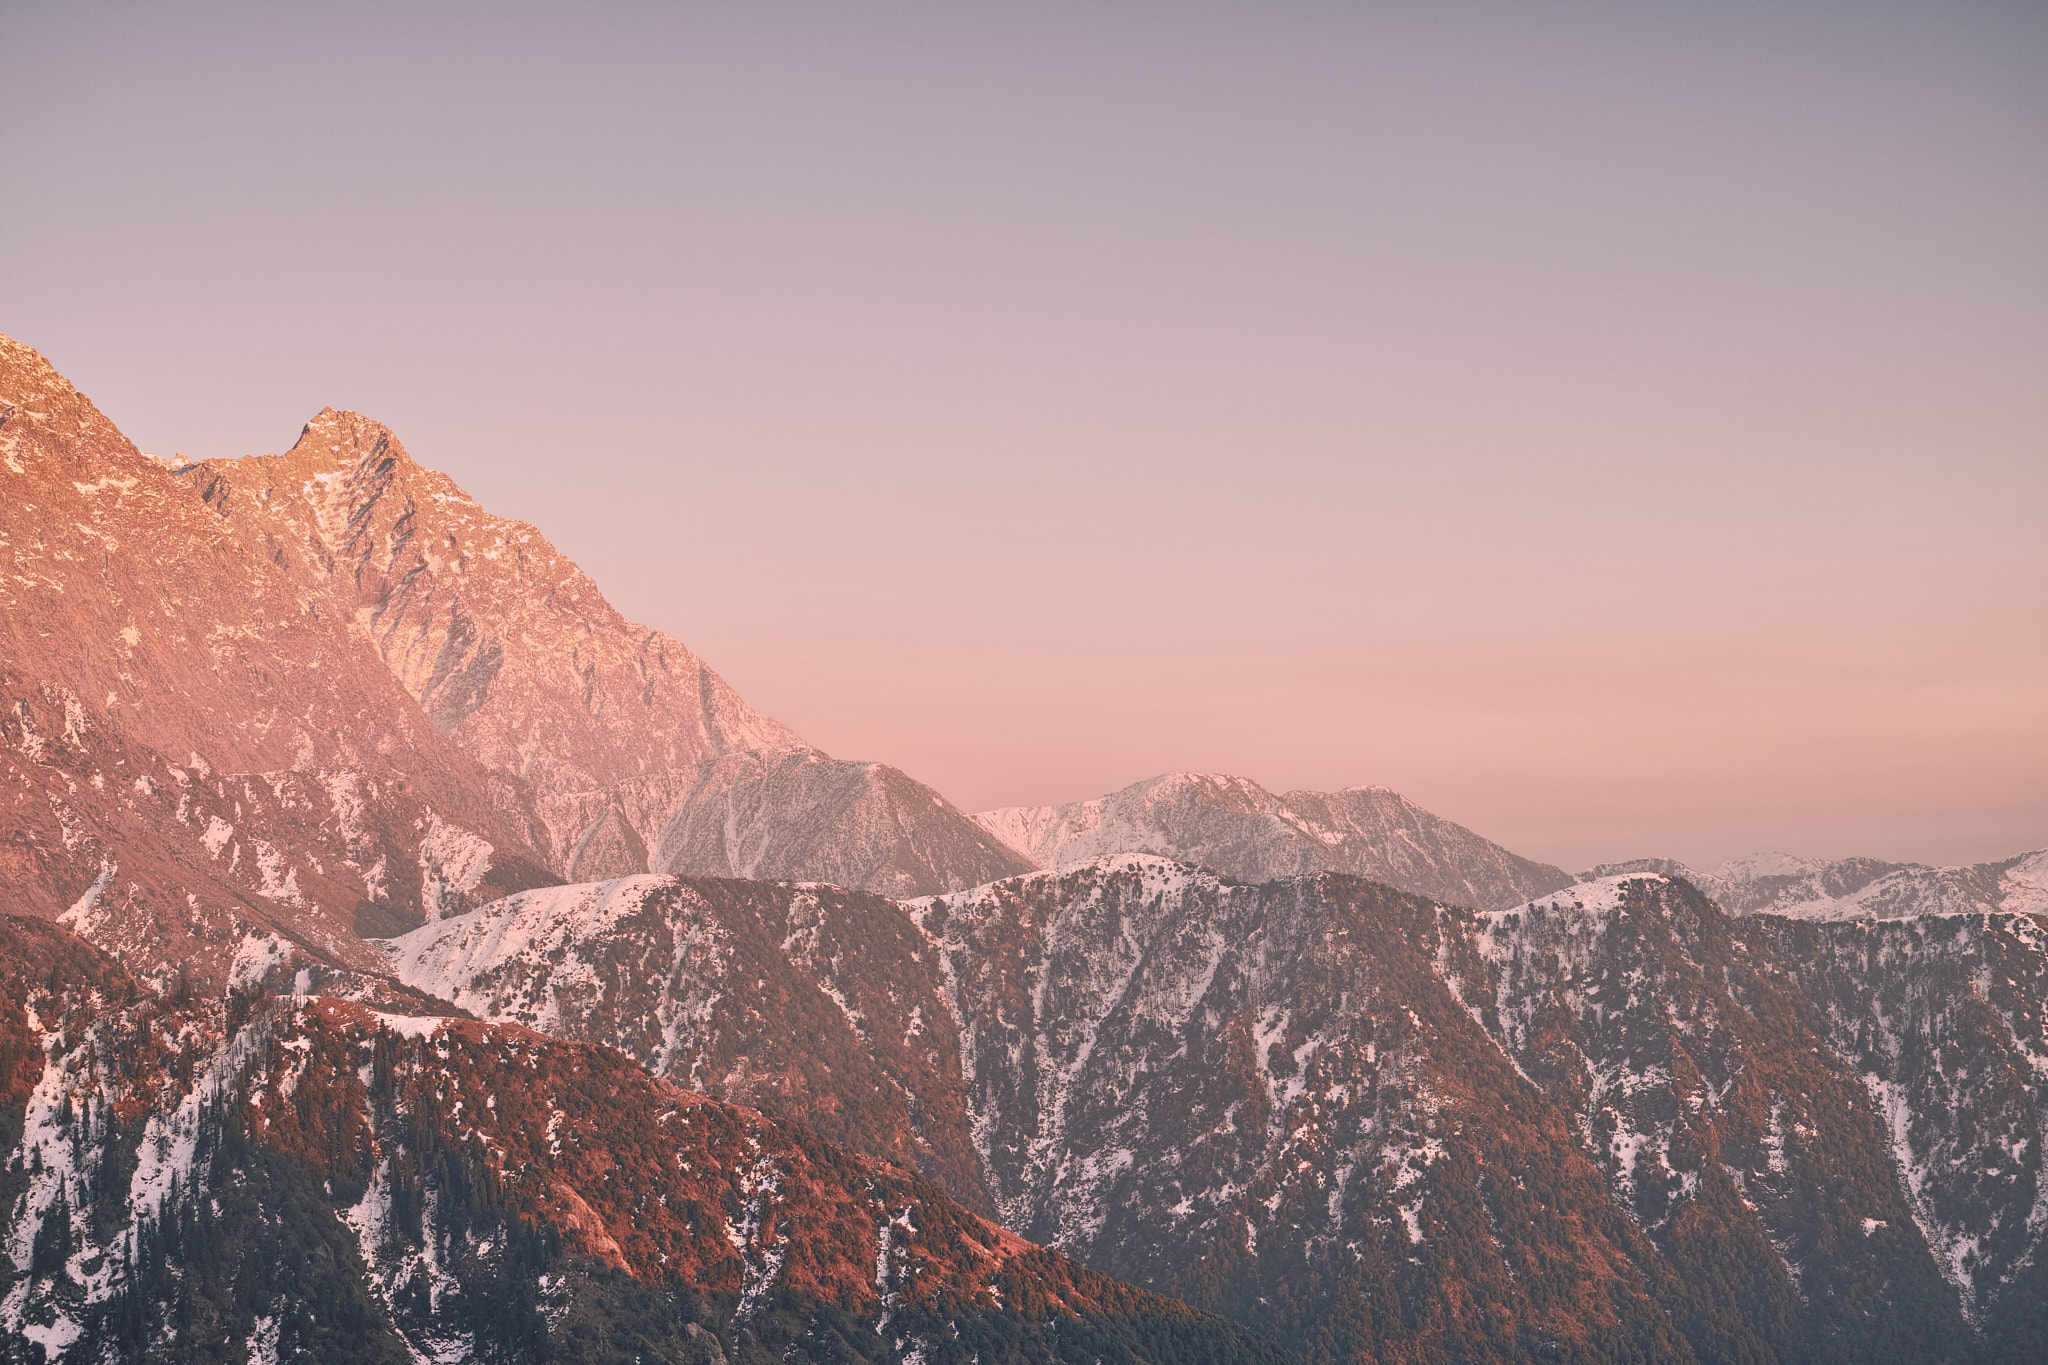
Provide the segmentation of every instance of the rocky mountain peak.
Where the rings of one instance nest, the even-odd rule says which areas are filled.
[[[1508,905],[1572,882],[1561,870],[1518,857],[1464,828],[1416,806],[1388,788],[1359,786],[1331,793],[1296,791],[1277,796],[1250,779],[1222,774],[1183,772],[1160,775],[1103,797],[1056,806],[1004,808],[975,815],[977,823],[1042,867],[1065,867],[1115,853],[1150,853],[1201,865],[1250,882],[1334,870],[1354,873],[1414,892],[1484,909]]]

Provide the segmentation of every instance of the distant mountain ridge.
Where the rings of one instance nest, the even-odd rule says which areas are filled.
[[[2048,850],[2037,850],[1998,861],[1958,867],[1939,867],[1855,857],[1830,862],[1771,852],[1731,861],[1709,873],[1669,859],[1644,859],[1601,865],[1582,873],[1579,880],[1590,881],[1615,875],[1646,873],[1684,877],[1733,915],[1768,914],[1814,920],[1895,919],[1929,914],[2048,913]]]
[[[1570,874],[1518,856],[1382,787],[1276,794],[1242,777],[1172,772],[1090,801],[968,814],[894,767],[831,758],[756,710],[677,640],[625,621],[533,526],[492,516],[366,417],[325,409],[287,454],[190,465],[145,457],[33,351],[0,342],[0,908],[36,917],[0,921],[0,1362],[64,1359],[545,1359],[1124,1364],[1280,1358],[1220,1320],[1081,1271],[1054,1251],[1270,1335],[1310,1363],[1601,1360],[2000,1362],[2048,1355],[2048,850],[1964,868],[1758,855],[1707,873],[1651,859]]]
[[[1382,787],[1352,787],[1333,793],[1296,791],[1277,796],[1249,779],[1226,775],[1182,772],[1160,775],[1099,798],[1045,807],[1013,807],[977,813],[973,820],[1042,868],[1054,870],[1118,853],[1142,853],[1186,861],[1251,883],[1330,870],[1363,876],[1418,895],[1483,909],[1511,905],[1572,884],[1563,870],[1520,857]]]

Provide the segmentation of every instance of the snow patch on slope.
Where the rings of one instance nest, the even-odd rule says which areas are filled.
[[[674,879],[648,873],[600,882],[553,887],[518,893],[478,909],[427,924],[383,945],[401,982],[482,1014],[491,1014],[496,1001],[485,983],[495,969],[520,956],[543,954],[601,935],[620,921],[642,910],[649,892],[675,883]],[[564,961],[550,984],[550,998],[533,1026],[545,1031],[558,1025],[554,994],[594,986],[597,980],[586,962]]]

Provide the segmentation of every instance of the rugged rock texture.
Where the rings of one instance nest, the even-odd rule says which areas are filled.
[[[361,953],[353,928],[360,907],[375,922],[396,924],[547,880],[538,858],[501,814],[490,776],[438,733],[350,625],[272,556],[247,544],[218,511],[222,490],[141,454],[32,350],[0,337],[0,687],[9,713],[0,882],[23,908],[81,907],[88,933],[167,965],[193,946],[202,969],[216,968],[233,919],[270,925],[343,961]]]
[[[796,734],[755,711],[678,640],[623,620],[588,578],[530,525],[490,515],[444,475],[416,464],[388,429],[358,414],[327,409],[312,418],[289,453],[193,465],[182,477],[223,511],[245,540],[274,549],[309,593],[326,597],[353,622],[434,725],[488,769],[522,778],[541,823],[530,835],[562,867],[599,856],[589,843],[611,819],[644,830],[665,813],[661,780],[734,750],[804,748]]]
[[[523,1023],[557,1036],[616,1045],[661,1076],[724,1100],[755,1105],[804,1122],[834,1141],[933,1177],[974,1210],[994,1216],[963,1104],[958,1037],[923,937],[898,904],[838,887],[641,876],[597,884],[530,892],[424,927],[386,945],[400,981],[485,1017]]]
[[[1242,779],[1174,774],[1090,803],[966,816],[893,768],[829,759],[748,708],[680,644],[624,622],[532,528],[490,517],[364,418],[323,412],[286,456],[174,468],[138,453],[31,351],[0,342],[0,906],[40,916],[0,925],[0,1358],[505,1359],[1264,1359],[1250,1338],[1019,1243],[976,1216],[1275,1335],[1312,1361],[2048,1359],[2048,1094],[2048,853],[1962,869],[1761,857],[1700,877],[1672,863],[1629,864],[1577,885],[1378,789],[1274,795]]]
[[[0,337],[0,752],[0,887],[18,908],[63,915],[145,973],[183,964],[217,987],[247,933],[278,933],[334,966],[374,967],[382,958],[363,943],[531,886],[658,867],[685,872],[822,878],[909,895],[980,883],[1027,865],[932,791],[881,765],[831,761],[749,707],[678,642],[623,621],[585,577],[530,526],[489,516],[445,477],[416,466],[386,429],[352,414],[323,411],[286,456],[172,465],[142,454],[31,349]]]
[[[693,1361],[1267,1361],[1276,1353],[1222,1322],[1076,1267],[966,1212],[921,1177],[851,1156],[805,1130],[656,1081],[614,1050],[561,1042],[516,1026],[381,1014],[353,1001],[240,994],[208,1003],[146,992],[110,960],[54,926],[14,917],[0,922],[0,1148],[5,1148],[0,1357],[12,1360],[460,1360]]]
[[[653,870],[693,875],[808,878],[905,896],[976,884],[1030,868],[930,789],[885,765],[831,759],[746,704],[716,673],[673,638],[623,620],[588,578],[529,524],[491,516],[445,476],[416,464],[388,429],[357,414],[324,410],[287,454],[195,465],[186,479],[225,511],[242,536],[292,565],[307,594],[324,594],[352,620],[433,723],[499,779],[493,789],[508,820],[528,819],[521,828],[563,879],[579,881]]]
[[[0,850],[0,890],[13,908],[59,919],[146,971],[181,970],[218,985],[248,931],[273,933],[300,945],[318,961],[382,972],[384,959],[359,935],[391,931],[419,921],[418,904],[449,912],[503,895],[507,863],[477,837],[445,825],[400,779],[351,770],[222,775],[203,763],[185,766],[119,737],[67,692],[30,685],[0,664],[0,772],[5,774],[10,832]]]
[[[1653,873],[1684,878],[1710,896],[1727,913],[1739,915],[1762,913],[1808,919],[1883,919],[1964,913],[2011,913],[2048,914],[2048,849],[1990,863],[1942,868],[1858,858],[1826,862],[1772,852],[1729,862],[1713,872],[1700,872],[1672,860],[1648,859],[1599,866],[1580,875],[1581,881],[1625,873]]]
[[[1333,793],[1291,792],[1278,797],[1245,778],[1177,772],[1157,777],[1104,797],[1059,806],[1010,808],[977,814],[973,819],[1044,869],[1083,864],[1110,853],[1146,853],[1196,864],[1248,882],[1333,870],[1349,872],[1452,904],[1498,909],[1568,885],[1574,880],[1558,869],[1523,859],[1460,826],[1430,814],[1386,788],[1356,787]]]

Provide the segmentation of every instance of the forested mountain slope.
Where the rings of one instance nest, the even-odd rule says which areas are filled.
[[[428,1360],[729,1361],[1267,1362],[1279,1354],[1230,1325],[1075,1266],[972,1215],[919,1176],[848,1154],[801,1128],[657,1081],[614,1049],[562,1042],[515,1025],[383,1014],[350,1000],[253,992],[206,1000],[149,992],[105,956],[54,925],[0,919],[0,1219],[0,1359],[406,1361]]]
[[[973,1163],[916,1159],[1006,1226],[1113,1274],[1225,1313],[1319,1359],[1534,1359],[1551,1349],[1590,1358],[1989,1360],[2040,1346],[2041,1079],[2042,932],[2026,917],[1820,925],[1723,914],[1688,884],[1653,875],[1618,877],[1481,915],[1334,873],[1248,885],[1164,859],[1126,856],[897,906],[825,888],[644,879],[516,898],[426,927],[391,946],[402,979],[484,1013],[583,1038],[611,1037],[654,1066],[816,1113],[827,1090],[849,1115],[904,1115],[836,1130],[867,1150],[971,1143]]]

